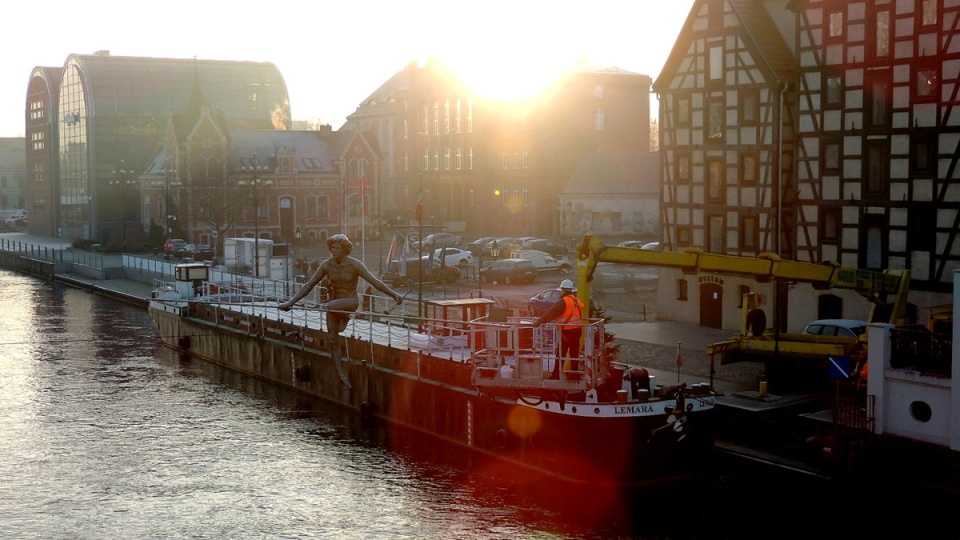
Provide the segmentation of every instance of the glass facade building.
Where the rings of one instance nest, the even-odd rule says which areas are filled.
[[[36,225],[37,231],[54,231],[65,239],[87,239],[103,243],[116,240],[121,233],[126,238],[126,228],[139,224],[140,194],[135,180],[163,144],[167,128],[175,129],[176,123],[169,121],[188,110],[198,98],[210,104],[226,126],[238,129],[290,129],[290,107],[286,85],[278,69],[272,63],[111,56],[107,51],[90,55],[70,54],[63,67],[56,95],[40,96],[28,91],[28,100],[53,112],[57,117],[49,123],[44,149],[34,149],[33,161],[40,162],[45,158],[55,164],[51,182],[37,183],[32,199],[50,201],[47,223]]]

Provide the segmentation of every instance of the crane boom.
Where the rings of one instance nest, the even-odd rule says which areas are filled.
[[[897,322],[904,318],[910,278],[909,270],[887,270],[881,271],[844,267],[832,262],[817,263],[786,260],[775,254],[767,252],[751,257],[707,253],[697,248],[688,248],[680,252],[641,250],[643,249],[604,245],[597,236],[586,235],[578,249],[578,296],[588,307],[593,277],[598,263],[607,262],[675,268],[686,274],[713,273],[751,277],[762,283],[773,281],[808,283],[818,289],[842,288],[855,290],[873,303],[869,322]],[[887,302],[889,294],[894,298]]]

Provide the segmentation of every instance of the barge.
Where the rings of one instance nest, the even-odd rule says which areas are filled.
[[[174,282],[159,283],[147,308],[165,345],[183,352],[355,411],[364,419],[379,420],[455,444],[505,465],[518,466],[534,478],[541,477],[573,482],[622,486],[647,486],[693,479],[710,472],[714,448],[717,397],[709,384],[663,386],[645,369],[616,362],[600,320],[585,321],[582,356],[574,362],[557,357],[559,330],[552,323],[533,327],[534,319],[500,309],[489,298],[419,301],[415,314],[391,313],[384,297],[367,296],[341,335],[327,334],[323,301],[285,311],[277,307],[284,296],[257,294],[207,282],[203,265],[180,265]],[[556,362],[564,366],[558,379],[551,378]],[[340,344],[340,356],[332,355],[333,344]]]

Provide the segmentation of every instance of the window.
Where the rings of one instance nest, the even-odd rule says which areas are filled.
[[[836,207],[820,207],[820,221],[819,226],[820,244],[825,245],[838,245],[840,238],[840,221],[841,217],[840,208]]]
[[[740,92],[740,121],[742,125],[755,125],[759,123],[759,116],[760,112],[759,101],[759,91],[756,89],[745,89]]]
[[[915,71],[914,99],[919,102],[930,101],[936,101],[939,96],[939,77],[938,70],[934,67],[921,67]]]
[[[455,164],[455,170],[462,170],[462,160],[463,162],[462,150],[459,146],[455,150],[455,158],[454,156]]]
[[[744,297],[750,294],[751,290],[749,286],[743,285],[739,286],[738,308],[743,308],[743,301]]]
[[[598,107],[595,112],[594,119],[594,127],[595,131],[604,131],[604,109]]]
[[[709,51],[709,56],[708,77],[710,81],[721,81],[723,77],[723,72],[724,68],[723,63],[723,50],[721,46],[712,46]]]
[[[718,158],[713,158],[708,160],[707,165],[707,171],[708,175],[707,182],[707,197],[710,202],[717,203],[722,203],[724,199],[725,182],[724,163],[722,159]]]
[[[444,133],[450,133],[450,103],[447,99],[444,104],[444,113],[443,117],[444,127]]]
[[[460,133],[461,129],[461,101],[458,97],[455,103],[454,120],[454,133]]]
[[[863,180],[864,184],[865,195],[875,197],[887,198],[889,184],[889,151],[888,144],[885,140],[868,139],[866,142],[864,170],[866,176]]]
[[[679,96],[676,101],[675,120],[677,126],[689,126],[691,113],[690,108],[690,96]]]
[[[439,148],[435,148],[433,152],[433,169],[436,170],[440,170],[440,152]]]
[[[424,149],[423,151],[421,167],[422,170],[429,170],[429,151],[428,149]]]
[[[840,155],[841,157],[840,140],[837,138],[831,138],[823,141],[822,152],[822,161],[821,165],[824,174],[839,174],[840,168]]]
[[[842,108],[843,104],[843,91],[841,77],[834,75],[829,75],[825,77],[824,84],[823,103],[825,108]]]
[[[440,111],[438,102],[434,102],[433,107],[433,135],[439,135],[439,123]]]
[[[827,20],[827,27],[826,38],[834,40],[838,40],[842,38],[844,34],[844,16],[842,11],[833,11],[827,13],[826,22]]]
[[[682,301],[688,301],[688,283],[686,279],[677,279],[676,286],[677,296],[677,300]]]
[[[890,85],[885,79],[875,79],[869,83],[868,90],[869,116],[868,114],[869,127],[876,128],[889,126],[890,122],[890,95],[889,97]]]
[[[723,136],[724,124],[724,111],[723,102],[719,99],[712,99],[708,104],[708,115],[706,128],[707,130],[707,139],[712,142],[720,142]]]
[[[885,6],[874,6],[878,8],[873,14],[873,24],[868,26],[868,31],[872,33],[872,51],[874,59],[880,59],[887,58],[890,53],[890,16],[889,5]]]
[[[938,0],[922,0],[921,7],[922,16],[921,21],[921,26],[933,26],[937,24],[938,20]]]
[[[757,154],[750,152],[741,154],[740,173],[740,184],[746,186],[752,186],[757,184],[758,178],[758,165]]]
[[[912,173],[916,175],[930,175],[936,173],[937,167],[937,133],[933,132],[917,132],[912,136],[911,163]]]
[[[687,247],[692,245],[692,231],[690,226],[677,226],[677,243],[679,247]]]
[[[420,133],[425,134],[429,133],[429,128],[428,109],[425,105],[421,110],[421,129]]]
[[[723,253],[725,250],[725,245],[724,238],[725,234],[724,227],[724,218],[719,215],[707,215],[707,251],[711,253]]]
[[[599,100],[603,99],[604,97],[604,85],[600,84],[598,84],[594,86],[594,97]]]
[[[912,251],[927,251],[935,249],[936,229],[936,208],[928,204],[923,206],[916,206],[910,209],[908,224],[908,248]]]
[[[675,165],[676,169],[676,183],[689,183],[690,179],[690,154],[682,152],[678,152],[676,155],[676,161]]]
[[[444,170],[450,170],[451,166],[451,153],[449,148],[445,148],[444,151]]]
[[[741,214],[740,221],[740,243],[742,251],[758,251],[759,243],[759,229],[757,215],[747,215]]]

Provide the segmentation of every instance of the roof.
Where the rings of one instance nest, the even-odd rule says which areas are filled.
[[[756,61],[772,77],[782,81],[793,80],[798,62],[788,45],[785,37],[778,28],[766,7],[767,3],[756,0],[726,0],[740,22],[739,32],[748,46],[752,46]],[[702,51],[690,52],[691,44],[703,33],[695,30],[694,23],[699,17],[702,10],[710,5],[715,4],[714,0],[696,0],[684,23],[662,71],[654,83],[654,90],[660,93],[668,89],[663,86],[669,84],[684,58],[691,54],[706,54]],[[781,9],[778,4],[772,3],[771,9]],[[720,35],[718,31],[710,31],[711,35]]]
[[[588,154],[581,160],[564,190],[567,195],[581,194],[598,195],[659,195],[659,152],[603,152]]]
[[[111,117],[132,118],[158,118],[157,123],[164,122],[169,114],[182,113],[199,90],[208,102],[212,103],[230,119],[234,128],[288,129],[290,116],[289,97],[283,77],[274,64],[267,62],[234,61],[113,56],[101,53],[92,55],[71,54],[66,60],[64,78],[75,68],[83,78],[90,110],[86,113],[97,120]]]

